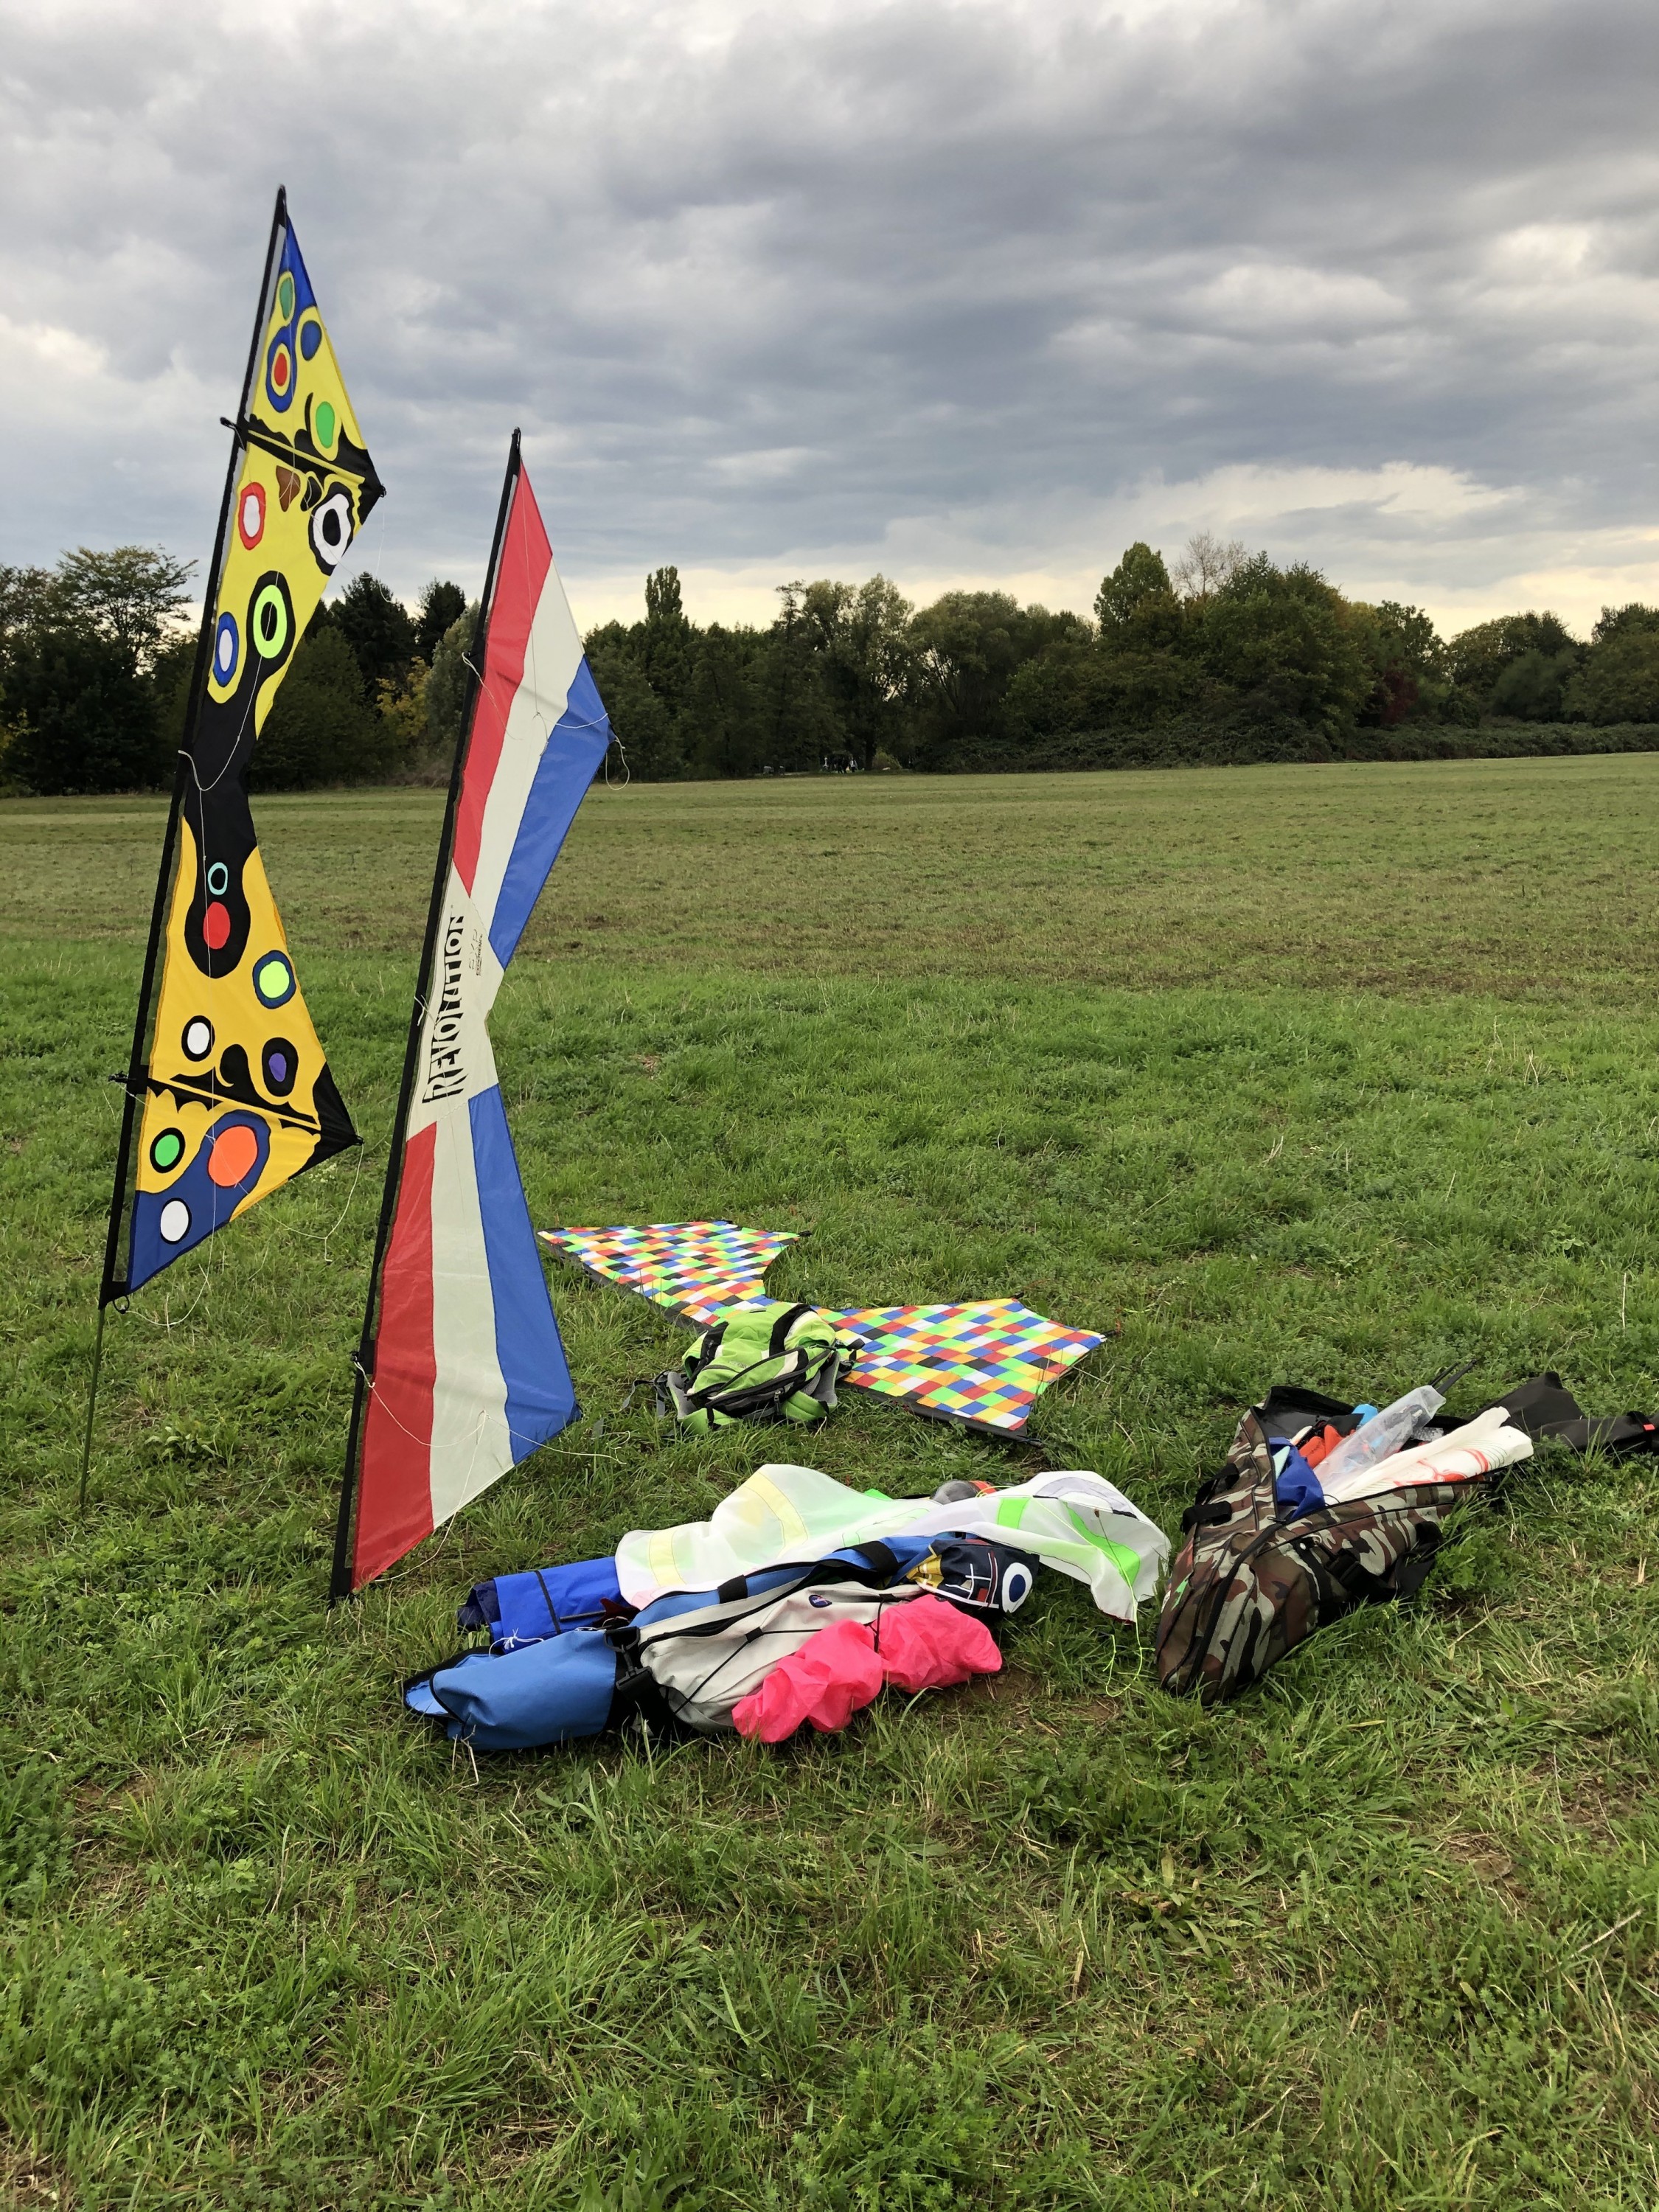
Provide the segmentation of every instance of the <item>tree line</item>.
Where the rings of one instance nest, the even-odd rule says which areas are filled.
[[[609,772],[651,781],[890,768],[933,772],[1230,761],[1399,757],[1450,751],[1659,747],[1659,608],[1607,608],[1584,642],[1549,611],[1506,615],[1443,640],[1420,608],[1348,599],[1316,571],[1200,533],[1173,562],[1137,542],[1102,580],[1091,619],[991,592],[952,592],[917,610],[886,577],[784,584],[770,623],[698,626],[685,614],[678,569],[664,566],[647,578],[643,619],[597,626],[585,644],[617,740]],[[66,554],[55,568],[0,568],[0,778],[9,789],[48,792],[149,788],[170,781],[186,708],[196,634],[181,627],[190,570],[156,550]],[[457,584],[434,580],[411,609],[366,573],[313,617],[260,736],[253,781],[271,789],[442,775],[459,727],[476,611]]]

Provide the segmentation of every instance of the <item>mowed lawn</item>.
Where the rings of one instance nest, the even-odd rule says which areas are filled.
[[[1468,1358],[1459,1405],[1553,1365],[1595,1411],[1659,1404],[1659,757],[972,780],[853,779],[594,792],[498,1004],[495,1050],[538,1224],[725,1218],[810,1232],[772,1283],[834,1304],[1015,1294],[1109,1342],[1040,1406],[1027,1443],[1000,1447],[854,1393],[823,1432],[674,1442],[636,1393],[687,1335],[645,1304],[561,1270],[553,1290],[586,1418],[348,1608],[323,1604],[350,1375],[440,804],[422,792],[263,798],[255,808],[301,982],[366,1147],[290,1187],[149,1287],[111,1322],[88,1512],[76,1516],[76,1476],[118,1096],[163,810],[139,800],[0,805],[0,1291],[5,1373],[0,1587],[0,2202],[13,2205],[912,2212],[971,2208],[1650,2208],[1659,2197],[1658,1469],[1541,1457],[1463,1524],[1414,1611],[1374,1610],[1317,1638],[1254,1695],[1209,1716],[1155,1687],[1152,1613],[1124,1630],[1052,1577],[1007,1634],[1004,1674],[970,1691],[880,1704],[839,1739],[471,1759],[401,1712],[401,1679],[454,1648],[453,1606],[475,1577],[610,1549],[624,1530],[697,1516],[769,1455],[898,1493],[1072,1464],[1116,1479],[1170,1529],[1246,1404],[1281,1378],[1379,1401]]]

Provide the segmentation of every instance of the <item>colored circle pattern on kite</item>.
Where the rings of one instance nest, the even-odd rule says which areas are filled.
[[[182,1132],[175,1127],[161,1131],[149,1146],[150,1164],[158,1173],[168,1173],[178,1165],[184,1154],[185,1142]]]
[[[214,897],[222,897],[228,889],[229,872],[224,861],[215,861],[206,870],[206,880],[209,891]]]
[[[283,1098],[292,1091],[298,1075],[299,1060],[296,1049],[289,1039],[275,1036],[266,1042],[262,1053],[262,1070],[266,1088],[272,1096]]]
[[[307,362],[313,359],[320,345],[323,333],[319,318],[313,313],[307,315],[301,325],[298,334],[298,341],[301,355]]]
[[[263,1005],[272,1010],[285,1004],[294,996],[296,987],[294,971],[285,954],[277,950],[262,956],[254,964],[252,974],[255,992]]]
[[[270,1158],[270,1133],[264,1120],[240,1109],[221,1115],[208,1129],[197,1152],[164,1194],[138,1190],[134,1196],[130,1278],[136,1285],[180,1255],[200,1243],[229,1218],[238,1205],[253,1191]]]
[[[291,404],[294,383],[294,367],[292,355],[285,331],[273,340],[268,352],[266,378],[268,398],[277,410],[285,411]]]
[[[331,574],[350,544],[355,526],[350,496],[343,488],[337,488],[319,504],[313,514],[310,525],[310,539],[313,554],[325,573]]]
[[[183,1048],[188,1058],[198,1062],[207,1058],[213,1048],[215,1034],[211,1023],[204,1017],[198,1016],[191,1018],[185,1025],[182,1039]]]
[[[245,549],[251,550],[257,546],[264,534],[265,514],[266,496],[264,486],[256,480],[244,484],[239,501],[238,515],[239,535]]]
[[[266,584],[257,594],[252,607],[251,626],[254,645],[262,660],[268,662],[282,659],[287,648],[290,625],[287,597],[276,581]]]
[[[228,686],[234,679],[240,658],[240,640],[238,628],[234,617],[227,611],[219,617],[216,630],[213,669],[216,680],[222,686]]]
[[[203,938],[210,951],[216,952],[223,948],[230,935],[231,923],[228,910],[222,901],[216,899],[210,902],[204,913],[202,926]]]

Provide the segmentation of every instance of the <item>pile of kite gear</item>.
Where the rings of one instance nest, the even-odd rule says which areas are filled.
[[[840,1377],[859,1389],[896,1398],[927,1417],[1002,1437],[1020,1437],[1040,1392],[1101,1344],[1101,1336],[1052,1322],[1017,1300],[1004,1298],[960,1304],[814,1310],[840,1343],[856,1350],[856,1365]],[[768,1268],[800,1233],[752,1231],[724,1220],[598,1228],[562,1228],[541,1232],[544,1243],[591,1276],[635,1293],[681,1318],[708,1328],[741,1312],[770,1307],[763,1281]]]
[[[688,1348],[683,1370],[666,1371],[655,1378],[658,1414],[673,1413],[686,1431],[699,1433],[742,1422],[790,1421],[805,1425],[819,1422],[836,1406],[836,1384],[849,1370],[859,1351],[856,1339],[839,1334],[828,1320],[806,1305],[763,1298],[729,1309]]]
[[[1468,1420],[1444,1414],[1444,1395],[1456,1375],[1414,1390],[1386,1408],[1355,1407],[1312,1391],[1278,1387],[1243,1417],[1221,1471],[1206,1479],[1182,1522],[1187,1536],[1172,1567],[1159,1625],[1157,1661],[1160,1685],[1173,1694],[1195,1692],[1207,1706],[1239,1694],[1310,1635],[1363,1606],[1413,1597],[1430,1571],[1450,1509],[1531,1454],[1540,1438],[1623,1457],[1659,1449],[1659,1427],[1641,1414],[1587,1419],[1553,1372],[1524,1382]]]
[[[1125,1620],[1153,1589],[1169,1549],[1162,1533],[1109,1482],[1085,1470],[1048,1474],[1010,1489],[951,1481],[932,1498],[895,1499],[853,1491],[813,1469],[769,1465],[722,1501],[709,1522],[629,1534],[613,1558],[510,1575],[476,1586],[459,1612],[460,1628],[488,1632],[489,1649],[468,1650],[406,1685],[405,1703],[478,1749],[512,1750],[569,1742],[637,1722],[660,1735],[739,1731],[775,1743],[806,1723],[823,1732],[842,1727],[889,1681],[907,1693],[958,1683],[1000,1667],[994,1629],[1023,1604],[1043,1565],[1088,1583],[1101,1610]]]

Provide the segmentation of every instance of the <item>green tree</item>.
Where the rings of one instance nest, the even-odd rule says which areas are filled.
[[[714,623],[701,637],[692,679],[690,719],[695,735],[694,764],[704,773],[719,778],[754,775],[760,765],[763,743],[760,707],[754,681],[753,634],[735,633]]]
[[[55,568],[0,568],[0,699],[7,732],[5,774],[31,788],[52,793],[143,788],[170,780],[179,738],[161,731],[157,700],[172,688],[173,658],[194,646],[179,635],[190,568],[158,550],[126,545],[105,553],[83,547],[64,556]]]
[[[1346,616],[1346,604],[1318,572],[1304,563],[1280,570],[1264,552],[1245,560],[1206,603],[1201,616],[1201,653],[1206,672],[1233,692],[1243,718],[1260,725],[1293,723],[1328,739],[1349,732],[1376,679],[1362,638]]]
[[[8,639],[3,672],[4,714],[9,726],[5,772],[33,791],[46,794],[107,792],[153,787],[163,779],[153,690],[137,671],[131,647],[88,626],[31,626]]]
[[[414,625],[414,653],[430,667],[440,645],[450,629],[465,613],[467,603],[464,590],[455,583],[433,579],[422,593]]]
[[[188,595],[185,586],[197,564],[179,562],[161,550],[131,545],[101,552],[83,546],[64,556],[50,582],[44,618],[49,626],[64,630],[84,627],[127,653],[138,672],[147,672],[158,653],[178,632]]]
[[[1567,691],[1582,657],[1579,648],[1571,646],[1554,654],[1534,648],[1505,663],[1492,687],[1488,702],[1489,709],[1495,716],[1551,723],[1563,719]]]
[[[1175,599],[1169,573],[1161,554],[1140,540],[1127,548],[1115,569],[1103,579],[1095,600],[1095,611],[1103,636],[1126,642],[1137,630],[1137,618],[1151,602]]]
[[[798,580],[778,587],[780,611],[759,644],[754,677],[759,720],[762,764],[776,769],[816,769],[824,759],[847,750],[847,735],[829,691],[822,653],[820,626],[805,611],[809,585]]]
[[[423,694],[429,745],[435,755],[451,758],[460,732],[471,672],[468,664],[481,608],[476,601],[452,622],[434,650]]]
[[[1604,608],[1583,662],[1564,688],[1563,709],[1571,718],[1602,726],[1626,722],[1659,723],[1659,610],[1634,603],[1620,609]]]
[[[653,687],[632,645],[629,628],[614,622],[589,633],[584,648],[628,776],[647,781],[677,780],[685,773],[685,759],[679,727]]]
[[[389,680],[397,684],[406,674],[416,651],[416,628],[407,611],[381,580],[365,571],[354,577],[331,610],[332,625],[350,650],[358,665],[364,697],[371,702],[378,698],[381,684]]]
[[[1001,734],[1001,708],[1016,671],[1059,636],[1086,634],[1079,617],[1069,614],[1053,615],[1036,604],[1022,610],[1009,593],[955,591],[914,617],[909,634],[915,657],[923,745],[945,752],[954,744],[994,738]]]
[[[799,588],[798,614],[820,669],[823,688],[839,725],[840,746],[867,770],[878,750],[890,750],[898,741],[904,707],[915,675],[915,659],[908,628],[913,610],[895,585],[878,573],[860,586],[823,579]]]
[[[264,789],[289,789],[375,781],[397,765],[395,736],[363,694],[360,665],[338,627],[326,624],[302,640],[276,696],[255,748],[249,776],[250,787]]]
[[[1446,650],[1446,672],[1451,681],[1484,712],[1491,708],[1498,682],[1509,665],[1532,653],[1553,661],[1563,653],[1579,651],[1563,622],[1550,611],[1518,612],[1478,624],[1453,636]]]
[[[1347,623],[1370,659],[1373,675],[1372,689],[1357,717],[1361,726],[1390,728],[1412,720],[1445,720],[1453,696],[1446,674],[1446,650],[1430,617],[1420,608],[1385,600],[1373,605],[1360,602],[1345,602]]]

